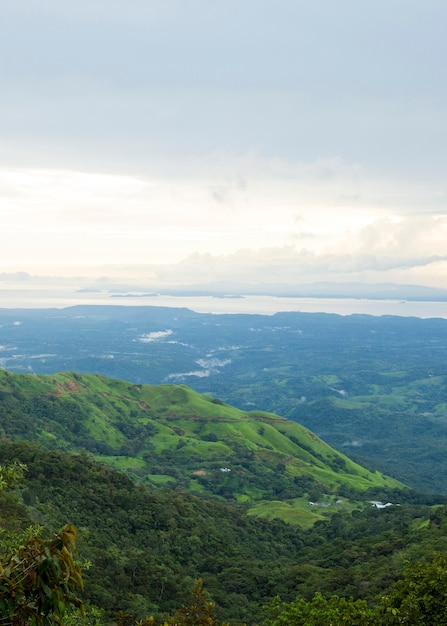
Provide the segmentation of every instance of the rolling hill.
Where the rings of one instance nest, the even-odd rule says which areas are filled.
[[[241,505],[197,497],[181,489],[155,489],[139,485],[125,474],[96,461],[90,453],[69,454],[59,450],[46,450],[34,442],[0,440],[0,458],[3,468],[16,461],[27,465],[25,480],[15,492],[0,490],[1,553],[11,548],[4,538],[30,527],[34,535],[37,523],[46,537],[68,522],[77,526],[79,557],[84,568],[85,598],[88,606],[99,607],[102,619],[67,621],[72,626],[76,623],[115,626],[117,610],[133,614],[137,621],[153,614],[161,620],[186,601],[195,578],[201,576],[216,606],[217,617],[236,626],[261,624],[266,615],[262,607],[279,593],[284,601],[291,601],[298,594],[310,601],[315,592],[366,599],[371,603],[401,576],[405,563],[419,559],[435,550],[445,553],[446,543],[447,510],[408,490],[400,491],[401,505],[379,509],[371,506],[351,512],[341,510],[307,530],[276,520],[259,519],[245,514]],[[19,536],[11,536],[14,546]],[[125,624],[137,623],[129,618]]]
[[[204,497],[244,504],[251,514],[269,517],[278,517],[306,526],[335,510],[365,499],[365,491],[399,488],[402,484],[376,471],[367,470],[332,448],[303,426],[274,414],[260,411],[242,411],[206,395],[200,394],[183,385],[138,385],[97,375],[83,375],[66,372],[53,375],[22,375],[0,370],[0,435],[6,439],[35,441],[47,449],[59,449],[69,452],[86,450],[103,463],[125,472],[138,481],[156,487],[183,488],[194,494]]]
[[[447,320],[384,316],[280,313],[274,315],[222,314],[199,314],[187,309],[150,306],[98,306],[89,305],[55,309],[0,309],[0,366],[16,373],[53,374],[64,370],[128,380],[136,384],[186,384],[200,393],[218,398],[245,411],[256,409],[278,414],[305,426],[323,440],[363,465],[368,464],[420,491],[447,493],[447,466],[444,459],[447,442]]]

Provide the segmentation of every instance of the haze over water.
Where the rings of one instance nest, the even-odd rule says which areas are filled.
[[[105,305],[183,307],[201,313],[209,313],[254,314],[271,315],[278,312],[320,312],[347,315],[354,314],[408,316],[424,318],[447,318],[447,302],[390,300],[343,298],[314,298],[259,296],[252,295],[240,297],[186,296],[156,295],[138,296],[113,296],[106,292],[80,292],[65,288],[54,289],[0,289],[0,308],[63,308],[78,305]]]

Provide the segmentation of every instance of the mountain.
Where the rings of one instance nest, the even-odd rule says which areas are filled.
[[[0,431],[3,438],[35,441],[44,447],[72,452],[85,450],[107,465],[126,472],[138,481],[153,486],[180,487],[203,497],[243,503],[253,515],[279,517],[305,526],[336,510],[364,500],[366,491],[403,487],[401,483],[378,472],[367,470],[332,448],[303,426],[274,414],[258,411],[242,411],[206,395],[200,394],[183,385],[138,385],[97,375],[83,375],[65,372],[53,375],[22,375],[0,370]]]
[[[6,529],[18,532],[38,523],[44,536],[68,523],[77,526],[78,557],[84,568],[85,601],[103,610],[103,619],[85,622],[96,626],[116,624],[115,613],[120,610],[132,613],[138,620],[150,615],[160,617],[185,603],[195,578],[201,576],[214,602],[219,618],[234,625],[263,623],[263,606],[279,593],[284,601],[291,601],[297,594],[310,600],[315,592],[367,599],[371,602],[401,576],[406,562],[445,548],[447,513],[445,507],[432,507],[414,502],[435,503],[405,490],[395,494],[401,505],[379,509],[371,506],[350,512],[340,510],[327,520],[319,521],[306,532],[291,524],[248,516],[240,505],[196,497],[183,490],[151,489],[138,484],[123,473],[107,467],[84,451],[77,455],[55,450],[45,450],[34,442],[0,440],[0,457],[3,468],[16,460],[27,465],[25,482],[16,493],[0,491],[1,550],[5,550]]]
[[[18,373],[50,374],[62,371],[100,374],[141,384],[183,383],[198,391],[244,410],[264,410],[297,421],[332,446],[364,465],[371,465],[418,490],[447,493],[447,465],[444,460],[447,441],[447,320],[386,316],[279,313],[274,315],[200,314],[187,309],[150,306],[78,306],[62,309],[0,309],[0,366]]]
[[[132,614],[138,620],[152,614],[161,620],[185,602],[195,578],[200,576],[215,603],[218,617],[234,624],[261,624],[265,616],[263,606],[279,593],[284,601],[291,601],[297,592],[309,601],[317,591],[373,601],[402,576],[403,564],[409,559],[419,559],[430,550],[444,549],[447,512],[436,498],[418,495],[382,474],[367,470],[341,455],[304,427],[271,413],[241,410],[181,385],[140,385],[101,376],[64,372],[53,375],[22,375],[0,370],[0,462],[4,468],[16,460],[27,466],[25,482],[15,494],[0,490],[0,522],[4,549],[8,531],[19,532],[36,523],[43,526],[42,534],[68,523],[77,526],[79,555],[84,567],[86,605],[100,609],[103,618],[92,623],[111,626],[119,609]],[[381,494],[400,506],[376,507],[367,502]],[[284,517],[295,524],[265,517]]]

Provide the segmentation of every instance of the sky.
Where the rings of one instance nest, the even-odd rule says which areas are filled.
[[[24,272],[32,276],[105,278],[157,286],[228,282],[300,284],[323,281],[395,282],[447,287],[447,84],[445,78],[447,3],[443,0],[141,0],[1,0],[0,13],[0,283]]]

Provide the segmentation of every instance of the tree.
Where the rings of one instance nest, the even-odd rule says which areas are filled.
[[[162,623],[157,622],[153,617],[149,617],[136,623],[130,614],[122,612],[118,613],[118,621],[117,626],[220,626],[214,614],[214,603],[210,601],[203,585],[202,579],[200,578],[195,581],[194,586],[189,597],[188,604],[178,609],[172,617]],[[221,626],[230,626],[222,622]]]
[[[74,561],[73,556],[75,549],[76,530],[72,525],[67,525],[49,541],[36,536],[29,540],[0,567],[0,614],[8,619],[11,626],[49,626],[53,624],[62,624],[67,607],[74,606],[83,610],[83,603],[76,593],[83,588],[81,569]]]
[[[396,583],[388,596],[382,598],[382,602],[388,609],[389,613],[396,615],[395,623],[411,625],[429,624],[432,626],[443,625],[447,624],[447,556],[435,553],[430,561],[418,561],[408,566],[404,572],[403,578]]]
[[[17,461],[16,461],[8,465],[0,465],[0,491],[12,489],[22,482],[24,478],[27,469],[25,465]]]
[[[47,541],[40,536],[41,527],[32,527],[20,534],[3,530],[0,534],[0,613],[2,626],[49,626],[63,623],[63,617],[68,607],[77,607],[83,612],[83,603],[77,592],[83,588],[81,569],[74,561],[73,555],[76,550],[76,528],[67,524],[61,531]],[[27,467],[19,463],[13,463],[8,466],[0,466],[0,491],[11,489],[22,481]]]
[[[203,587],[203,581],[199,577],[196,581],[189,598],[188,604],[177,611],[173,617],[166,623],[170,626],[218,626],[217,620],[214,614],[214,603],[210,601]]]
[[[264,621],[264,626],[345,626],[376,626],[381,623],[377,610],[369,608],[365,601],[342,598],[333,595],[328,601],[320,593],[316,593],[311,602],[299,597],[289,604],[283,604],[278,597],[267,607],[266,607],[271,617]]]

